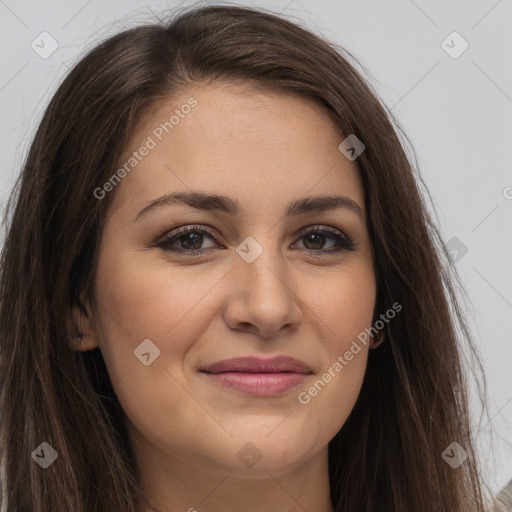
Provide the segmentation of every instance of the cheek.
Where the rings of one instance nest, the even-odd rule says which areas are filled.
[[[346,420],[354,406],[360,391],[366,368],[369,345],[365,330],[371,326],[376,298],[376,283],[370,265],[365,265],[345,273],[337,273],[336,279],[323,281],[323,287],[314,294],[309,293],[309,306],[312,312],[313,321],[319,330],[318,335],[321,340],[324,353],[322,368],[317,377],[307,388],[301,389],[298,398],[299,407],[306,408],[311,422],[312,431],[323,432],[326,438],[332,438]]]
[[[330,355],[332,359],[348,350],[353,339],[371,325],[376,299],[376,284],[370,260],[367,264],[355,265],[350,269],[335,272],[332,277],[326,276],[321,279],[313,277],[304,289],[304,297],[308,297],[309,306],[313,311],[317,318],[316,324],[325,331],[319,339],[323,340],[324,349]],[[306,290],[316,290],[315,293]]]
[[[191,402],[182,368],[182,363],[187,352],[208,328],[215,311],[208,302],[209,293],[225,272],[173,266],[173,268],[163,260],[148,258],[147,253],[131,251],[116,251],[106,248],[98,265],[96,284],[100,333],[100,346],[115,393],[127,417],[143,431],[150,435],[154,428],[155,418],[159,418],[158,434],[164,438],[179,439],[181,444],[186,445],[188,429],[178,427],[183,424],[191,425],[200,410],[182,404]],[[154,344],[158,351],[149,345],[151,363],[146,367],[134,353],[143,341],[148,339]]]
[[[220,271],[200,271],[192,267],[171,267],[163,260],[150,259],[144,251],[116,251],[106,247],[99,261],[96,282],[98,308],[98,320],[101,327],[99,344],[113,380],[123,375],[129,370],[141,364],[134,354],[134,350],[146,339],[150,339],[160,351],[160,363],[166,358],[178,360],[209,325],[215,312],[204,299],[223,275]]]

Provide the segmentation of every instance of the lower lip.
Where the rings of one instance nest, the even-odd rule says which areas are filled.
[[[301,384],[309,376],[306,374],[292,372],[272,373],[255,373],[233,372],[227,372],[215,374],[204,372],[209,378],[225,386],[251,395],[264,396],[270,396],[283,393]]]

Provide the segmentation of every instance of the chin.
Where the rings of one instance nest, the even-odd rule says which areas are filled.
[[[267,425],[263,427],[256,422],[256,426],[240,429],[230,437],[226,436],[224,443],[220,441],[213,446],[214,450],[210,455],[215,464],[225,466],[242,477],[255,478],[268,478],[268,472],[275,476],[288,473],[299,467],[327,447],[329,439],[327,438],[323,441],[318,432],[311,432],[311,428],[291,428],[275,427],[280,424],[274,420],[271,430]]]

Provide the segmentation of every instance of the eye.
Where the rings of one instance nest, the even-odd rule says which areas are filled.
[[[354,251],[356,244],[339,230],[326,226],[311,226],[301,231],[300,236],[300,240],[302,240],[306,250],[314,255],[331,254],[340,252],[345,250]],[[324,248],[330,239],[334,243],[329,250],[325,250]]]
[[[214,232],[205,226],[197,225],[191,225],[178,228],[168,233],[156,243],[156,246],[162,248],[163,250],[185,255],[199,255],[210,249],[225,247],[217,245]],[[354,251],[356,244],[339,230],[326,226],[311,226],[301,231],[299,240],[303,240],[304,249],[300,248],[302,252],[307,252],[314,255],[323,255],[337,253],[345,250]],[[204,248],[203,243],[208,238],[214,242],[212,246]],[[325,246],[329,244],[329,239],[331,244],[329,249],[325,250]]]
[[[213,231],[212,231],[204,226],[192,225],[178,228],[165,235],[156,245],[164,250],[183,254],[196,255],[205,252],[205,249],[200,247],[203,245],[205,238],[210,238],[211,240],[215,240]],[[214,248],[219,246],[214,245],[211,247],[206,249]]]

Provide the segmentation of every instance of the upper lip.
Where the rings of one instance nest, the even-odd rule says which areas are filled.
[[[313,373],[307,364],[299,360],[286,356],[281,355],[269,359],[265,359],[257,357],[240,357],[219,361],[200,369],[200,371],[217,374],[217,373],[232,372],[263,373],[293,372],[307,374]]]

